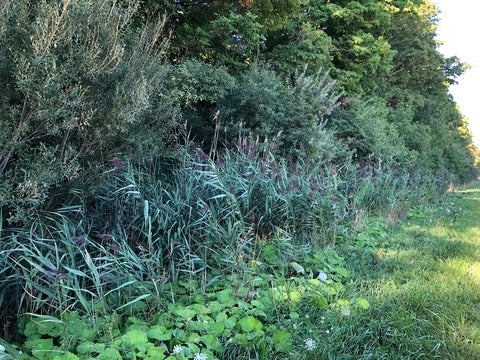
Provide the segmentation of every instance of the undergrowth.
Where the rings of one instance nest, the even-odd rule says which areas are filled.
[[[74,191],[78,201],[53,212],[39,213],[23,228],[2,230],[0,297],[5,352],[10,358],[57,359],[207,359],[264,359],[271,358],[314,359],[367,354],[381,358],[380,344],[394,343],[404,329],[374,318],[395,307],[394,300],[372,307],[377,300],[368,284],[359,285],[356,273],[359,268],[384,264],[381,247],[389,241],[390,227],[403,218],[411,206],[432,199],[446,187],[445,178],[402,172],[382,164],[333,163],[330,159],[315,162],[299,159],[282,160],[275,155],[274,144],[260,144],[256,138],[238,138],[236,150],[206,154],[192,144],[182,150],[183,163],[175,165],[161,163],[148,167],[140,167],[119,156],[113,160],[94,196],[79,189]],[[367,326],[362,321],[373,326],[362,334],[363,351],[357,347],[354,332]],[[358,285],[370,291],[358,296],[350,290]],[[393,331],[386,341],[381,331]],[[409,316],[399,311],[396,315],[400,320]]]

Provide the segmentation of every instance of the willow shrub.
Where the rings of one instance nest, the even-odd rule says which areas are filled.
[[[34,210],[54,201],[58,190],[77,180],[83,183],[94,177],[102,163],[113,158],[117,152],[126,152],[137,158],[144,158],[151,153],[160,154],[166,152],[171,143],[170,138],[176,123],[177,108],[160,91],[164,73],[164,52],[167,37],[163,32],[163,21],[138,29],[131,25],[138,3],[133,1],[124,6],[106,1],[83,0],[77,1],[40,1],[36,2],[7,0],[0,7],[0,77],[3,85],[0,93],[0,205],[4,210],[4,217],[15,223],[26,221]]]

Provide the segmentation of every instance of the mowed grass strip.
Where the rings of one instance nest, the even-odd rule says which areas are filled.
[[[374,246],[355,251],[344,250],[349,259],[354,280],[345,297],[366,297],[371,305],[367,311],[355,314],[334,324],[334,330],[328,342],[330,348],[324,351],[325,357],[340,359],[480,359],[480,187],[476,186],[465,190],[449,193],[444,201],[436,206],[412,209],[408,217],[395,228],[388,231],[388,235]]]

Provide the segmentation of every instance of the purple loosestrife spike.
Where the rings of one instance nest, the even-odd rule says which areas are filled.
[[[200,162],[204,164],[208,162],[208,155],[200,149],[197,149],[196,152],[196,157]]]
[[[71,240],[76,244],[79,246],[85,245],[88,241],[86,238],[82,237],[72,237]]]
[[[116,171],[117,170],[123,170],[125,166],[124,162],[119,158],[118,157],[114,157],[112,160],[112,163]]]
[[[95,236],[103,242],[101,243],[111,240],[112,236],[109,234],[106,233],[102,234],[98,234]]]
[[[302,190],[302,188],[299,181],[295,179],[293,180],[292,181],[292,188],[295,190]]]
[[[267,171],[267,167],[263,164],[261,164],[260,167],[260,173],[263,175],[265,175]]]
[[[109,247],[114,253],[118,253],[120,251],[120,247],[119,245],[114,243],[110,243],[109,246]]]

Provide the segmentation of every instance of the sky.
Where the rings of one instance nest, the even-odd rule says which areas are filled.
[[[473,135],[473,142],[480,148],[480,43],[477,41],[480,34],[480,22],[478,14],[479,4],[479,0],[431,0],[440,10],[439,18],[440,20],[436,38],[444,43],[439,47],[439,51],[447,57],[456,55],[464,62],[468,63],[471,67],[458,80],[458,84],[451,87],[450,91],[459,107],[462,114],[468,119],[469,127]]]

